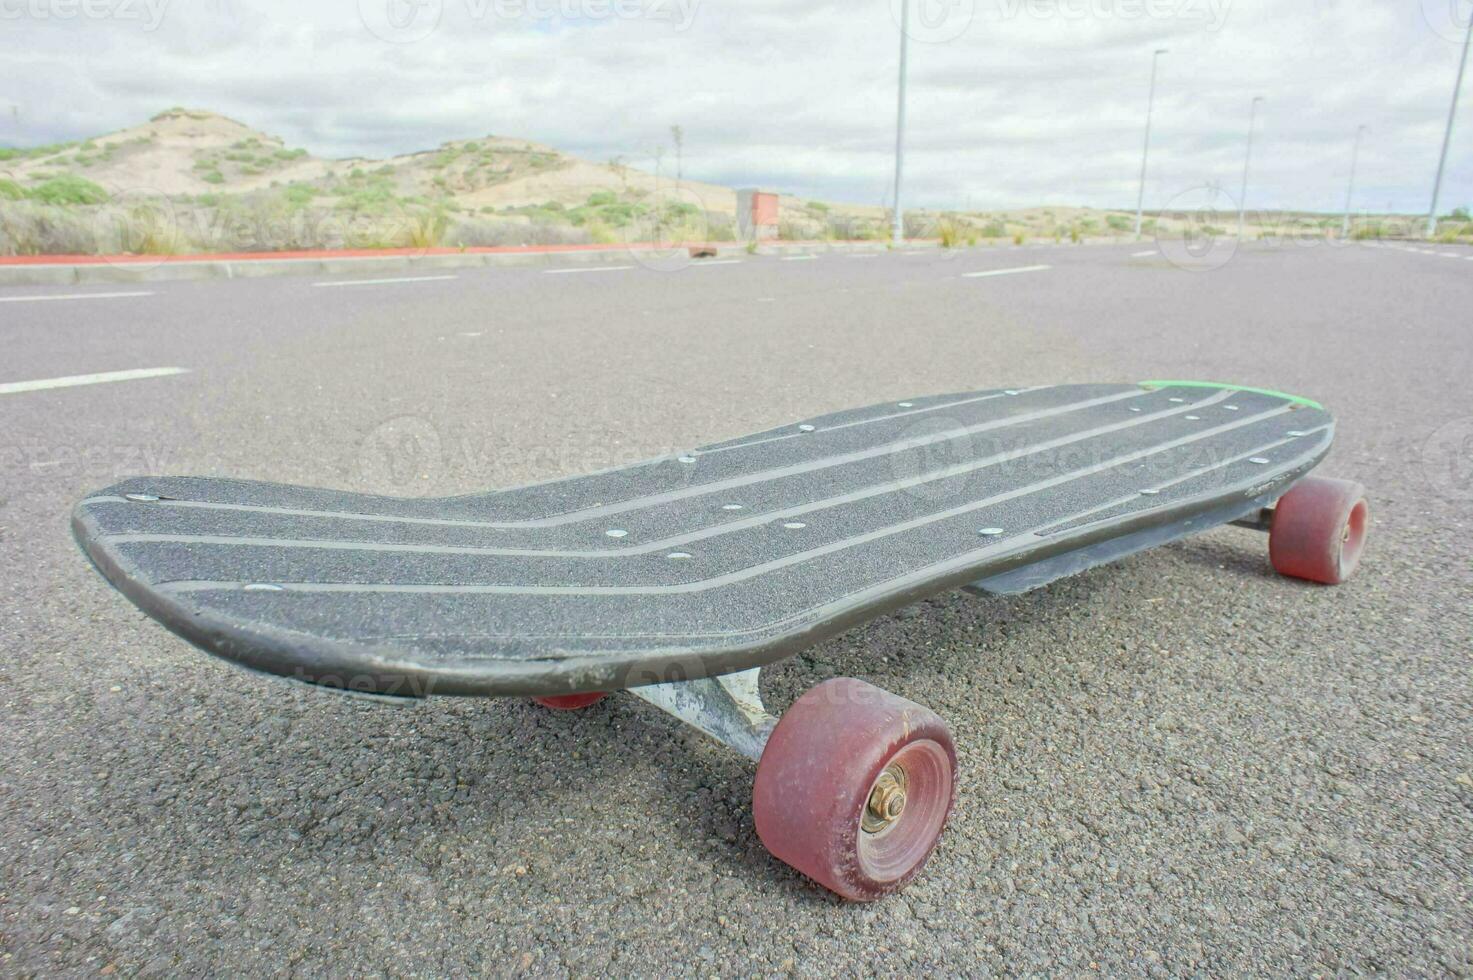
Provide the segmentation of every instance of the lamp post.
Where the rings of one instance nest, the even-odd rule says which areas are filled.
[[[1352,203],[1358,158],[1362,138],[1368,127],[1363,124],[1358,127],[1353,144],[1349,181],[1342,227],[1342,238],[1348,238],[1350,232]]]
[[[1438,223],[1437,212],[1442,184],[1458,106],[1459,96],[1467,63],[1470,44],[1473,44],[1473,13],[1470,13],[1469,23],[1458,71],[1435,183],[1427,226],[1427,238],[1435,238]]]
[[[1163,54],[1168,53],[1167,49],[1157,49],[1153,54],[1142,160],[1135,227],[1135,236],[1138,240],[1142,235],[1143,219],[1143,204],[1147,172],[1147,165],[1150,140],[1152,116],[1159,58]]]
[[[902,192],[904,136],[906,105],[908,21],[909,0],[902,0],[900,20],[900,51],[896,135],[892,240],[895,245],[901,245],[904,235]]]
[[[1240,198],[1240,212],[1238,226],[1238,236],[1239,240],[1243,239],[1246,216],[1246,199],[1251,161],[1257,110],[1259,105],[1265,101],[1265,97],[1257,96],[1252,100],[1250,111],[1250,123],[1248,133],[1247,147]]]

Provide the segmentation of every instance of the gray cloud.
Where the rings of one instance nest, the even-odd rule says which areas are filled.
[[[366,0],[308,5],[275,0],[152,1],[159,25],[150,31],[146,0],[0,0],[0,29],[8,41],[0,142],[26,145],[85,136],[132,125],[173,104],[212,108],[325,156],[386,155],[489,132],[531,138],[599,161],[619,154],[645,167],[672,122],[685,126],[687,175],[723,183],[768,185],[802,195],[880,203],[887,195],[892,165],[897,30],[890,0],[851,3],[781,0]],[[907,173],[913,204],[998,207],[1043,203],[1133,205],[1151,49],[1171,48],[1162,65],[1147,201],[1159,206],[1189,188],[1216,183],[1236,194],[1251,96],[1269,97],[1258,122],[1253,205],[1337,210],[1342,200],[1351,138],[1358,123],[1370,125],[1359,178],[1361,208],[1425,209],[1460,49],[1455,17],[1473,15],[1473,0],[1330,0],[1293,4],[1263,0],[912,0],[913,40]],[[1444,195],[1447,207],[1473,202],[1473,93],[1466,94]]]

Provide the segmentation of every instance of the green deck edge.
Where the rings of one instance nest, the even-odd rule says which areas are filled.
[[[1320,403],[1310,399],[1275,390],[1223,383],[1194,381],[1170,380],[1149,380],[1138,382],[1141,387],[1148,388],[1180,387],[1225,389],[1260,394],[1284,399],[1291,402],[1319,410],[1324,410],[1324,406]]]

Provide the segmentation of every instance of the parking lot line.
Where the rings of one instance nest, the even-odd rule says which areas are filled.
[[[0,384],[0,395],[97,384],[162,377],[187,373],[187,369],[176,367],[164,367],[160,368],[139,369],[80,375]]]
[[[133,291],[131,292],[110,292],[19,296],[10,296],[0,297],[0,302],[30,302],[107,299],[116,298],[154,296],[152,291]]]
[[[452,280],[459,278],[454,275],[442,275],[440,276],[405,277],[358,280],[325,281],[313,283],[313,287],[340,287],[421,282]]]
[[[1048,265],[1035,265],[1029,266],[965,273],[960,276],[966,278],[977,278],[1043,271],[1052,268]]]
[[[634,268],[633,266],[624,265],[620,266],[602,266],[586,268],[567,268],[543,270],[545,274],[597,273],[629,270]]]

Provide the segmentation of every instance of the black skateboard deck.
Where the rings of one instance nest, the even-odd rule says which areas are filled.
[[[1160,382],[1019,388],[912,399],[848,411],[601,473],[507,490],[440,499],[402,499],[225,479],[157,477],[130,479],[81,501],[72,518],[76,539],[108,580],[147,613],[193,644],[240,665],[312,683],[392,695],[556,695],[718,675],[771,663],[887,610],[966,583],[1009,593],[1255,512],[1278,498],[1329,452],[1334,420],[1316,403],[1277,393],[1223,386]]]

